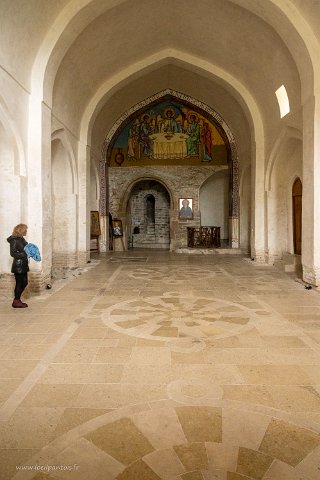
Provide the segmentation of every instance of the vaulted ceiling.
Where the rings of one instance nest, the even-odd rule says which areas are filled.
[[[1,1],[1,42],[6,48],[0,49],[0,60],[4,69],[29,91],[32,91],[32,81],[38,70],[43,76],[43,94],[45,102],[52,106],[54,115],[79,137],[84,116],[90,116],[94,143],[97,148],[105,132],[122,113],[145,98],[168,87],[197,98],[220,112],[231,126],[243,149],[247,150],[246,138],[250,129],[250,103],[255,105],[260,114],[266,134],[271,136],[281,122],[275,92],[283,83],[287,89],[291,108],[290,125],[298,128],[301,120],[301,97],[309,95],[312,90],[312,67],[306,45],[294,23],[294,19],[316,39],[320,17],[320,3],[316,0],[216,0],[70,0],[19,0],[12,2]]]

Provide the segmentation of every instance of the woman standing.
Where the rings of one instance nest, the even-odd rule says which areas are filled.
[[[23,238],[27,233],[27,225],[23,224],[18,224],[14,229],[12,235],[6,239],[10,244],[10,254],[14,259],[12,265],[11,271],[15,276],[16,284],[14,294],[14,299],[11,307],[18,308],[25,308],[29,306],[21,301],[21,297],[22,293],[28,284],[28,273],[29,269],[28,262],[28,256],[24,249],[28,242]]]

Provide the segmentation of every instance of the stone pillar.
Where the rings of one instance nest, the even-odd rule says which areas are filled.
[[[79,143],[78,154],[78,180],[79,184],[78,193],[78,248],[78,263],[80,266],[85,264],[90,257],[90,182],[90,147],[80,144]]]
[[[255,259],[258,263],[265,263],[265,197],[264,180],[265,176],[264,167],[264,146],[256,144],[252,156],[252,194],[251,211],[252,215],[251,230],[251,257]]]
[[[314,285],[320,285],[320,95],[307,100],[303,107],[303,168],[302,191],[302,255],[303,277],[304,281]]]
[[[39,291],[51,280],[52,254],[52,205],[51,182],[51,110],[45,103],[29,105],[33,115],[33,123],[30,116],[27,173],[28,205],[28,241],[37,245],[41,251],[42,262],[30,261],[30,288],[34,291]]]
[[[229,217],[229,237],[231,240],[231,247],[234,248],[239,248],[240,243],[239,242],[239,217],[231,216],[233,217]]]

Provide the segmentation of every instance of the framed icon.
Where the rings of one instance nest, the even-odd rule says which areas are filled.
[[[180,198],[179,201],[179,219],[183,220],[184,219],[192,219],[193,217],[193,199],[191,198]]]
[[[112,227],[113,237],[122,237],[123,235],[122,221],[118,219],[113,219],[112,222]]]
[[[91,218],[90,231],[91,237],[93,237],[100,236],[101,234],[100,220],[98,211],[91,211]]]

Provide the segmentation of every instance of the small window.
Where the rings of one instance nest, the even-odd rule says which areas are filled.
[[[283,85],[275,92],[277,97],[278,102],[280,111],[280,117],[282,118],[290,112],[290,106],[288,97],[286,89],[284,85]]]

